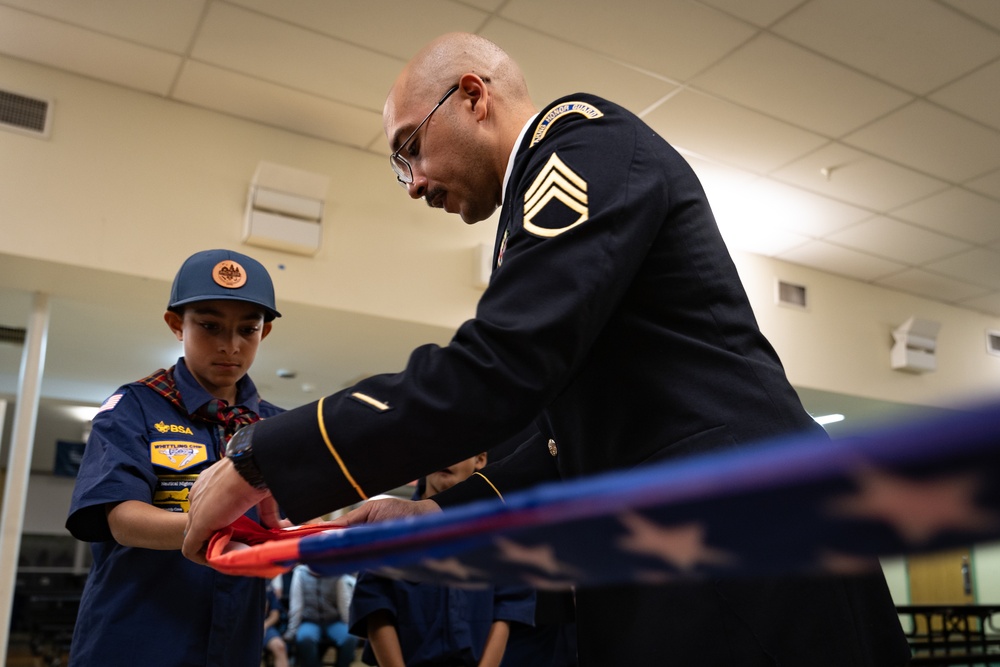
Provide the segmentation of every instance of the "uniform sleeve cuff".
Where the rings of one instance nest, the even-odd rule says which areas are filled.
[[[499,490],[494,487],[486,477],[478,473],[446,490],[438,493],[430,498],[444,509],[476,501],[502,499]]]

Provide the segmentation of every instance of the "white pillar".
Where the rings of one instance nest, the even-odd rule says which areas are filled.
[[[0,520],[0,664],[6,664],[13,597],[29,479],[42,376],[44,367],[49,321],[48,295],[36,292],[27,329],[27,335],[22,355],[14,417]]]

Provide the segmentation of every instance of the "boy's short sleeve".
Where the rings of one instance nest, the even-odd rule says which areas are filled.
[[[145,431],[145,420],[140,402],[129,388],[123,387],[107,400],[93,420],[92,429],[85,448],[73,493],[66,527],[75,538],[85,541],[105,541],[113,539],[107,520],[105,507],[109,503],[137,500],[149,503],[156,485],[156,476],[151,465]]]
[[[387,611],[395,618],[397,614],[395,598],[393,591],[394,581],[365,571],[358,576],[354,589],[350,605],[349,622],[349,633],[359,637],[367,637],[367,617],[378,611]]]
[[[534,626],[536,599],[536,594],[534,590],[525,586],[503,585],[497,585],[494,589],[494,621],[498,620],[521,623],[530,626]]]

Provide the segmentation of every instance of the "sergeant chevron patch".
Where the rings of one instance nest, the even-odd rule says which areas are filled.
[[[536,236],[549,238],[554,237],[588,220],[588,205],[587,182],[577,174],[560,159],[554,152],[525,194],[523,228],[528,232]]]

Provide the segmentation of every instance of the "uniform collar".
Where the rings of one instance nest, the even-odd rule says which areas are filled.
[[[502,185],[502,197],[500,206],[503,207],[503,197],[505,197],[508,183],[512,173],[514,158],[519,149],[523,139],[529,127],[533,125],[539,114],[535,114],[526,121],[521,130],[513,146],[507,162],[505,173]]]

